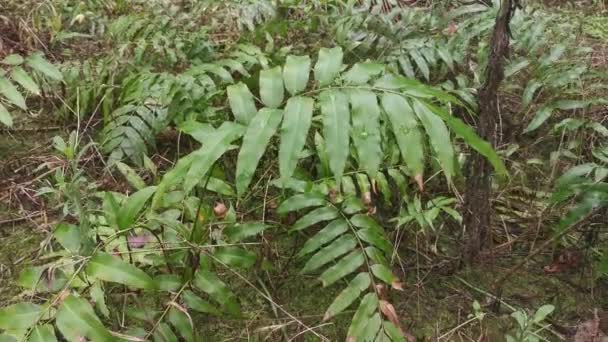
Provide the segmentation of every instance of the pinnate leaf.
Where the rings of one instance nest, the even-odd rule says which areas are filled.
[[[330,267],[325,271],[319,277],[322,282],[323,287],[326,287],[332,284],[358,269],[358,268],[364,264],[365,260],[363,253],[359,250],[355,250],[341,259],[334,265]]]
[[[343,53],[342,49],[339,47],[329,49],[327,48],[320,48],[319,54],[317,62],[314,68],[314,76],[318,83],[322,86],[331,83],[341,70],[342,67]]]
[[[291,55],[286,57],[286,62],[283,71],[283,78],[285,87],[292,96],[302,91],[306,88],[309,78],[311,64],[311,60],[309,56],[295,56]]]
[[[422,134],[418,126],[418,121],[415,114],[407,100],[402,96],[389,93],[385,93],[382,97],[382,106],[387,114],[400,150],[403,160],[414,176],[422,175],[424,167],[424,150]]]
[[[314,101],[313,98],[297,96],[289,99],[286,104],[280,137],[279,158],[279,168],[282,180],[285,181],[291,177],[297,166],[298,159],[305,144],[309,129],[312,121],[312,117]]]
[[[305,208],[324,205],[326,202],[324,195],[316,192],[306,192],[308,193],[297,194],[293,196],[281,203],[277,210],[278,214],[286,214],[290,212],[300,210]]]
[[[236,186],[239,196],[243,194],[251,182],[255,171],[261,158],[264,153],[271,138],[275,133],[278,126],[282,118],[282,111],[264,108],[256,114],[250,122],[243,139],[243,143],[238,155],[236,173]]]
[[[353,249],[357,244],[357,240],[350,235],[344,235],[333,242],[327,246],[323,248],[313,255],[307,262],[303,268],[301,272],[306,273],[312,272],[316,270],[322,266],[347,253]]]
[[[292,227],[290,231],[298,231],[320,222],[334,219],[339,215],[338,211],[332,207],[322,207],[312,211],[299,219],[295,223]]]
[[[283,101],[284,95],[283,76],[282,78],[281,68],[277,66],[276,68],[262,70],[260,73],[260,79],[259,83],[260,87],[260,96],[262,101],[267,107],[272,108],[278,108]]]
[[[352,110],[352,138],[357,151],[358,160],[360,165],[368,174],[372,178],[376,176],[381,162],[382,157],[380,129],[380,108],[379,108],[376,95],[372,91],[362,90],[354,90],[349,93]]]
[[[245,84],[241,82],[237,84],[228,86],[226,89],[230,106],[236,121],[242,124],[248,124],[251,119],[257,112],[254,100],[253,95]]]
[[[329,160],[329,166],[338,184],[341,182],[341,178],[345,167],[349,152],[350,114],[348,99],[346,95],[342,92],[337,90],[324,91],[320,96],[320,102],[323,121],[323,133],[325,140],[325,146]]]
[[[324,322],[330,319],[343,311],[353,303],[360,295],[365,289],[369,288],[371,283],[371,279],[369,273],[359,273],[356,277],[351,280],[349,284],[334,300],[327,310],[323,318]]]
[[[338,219],[331,222],[324,228],[307,241],[302,248],[298,253],[298,256],[302,256],[316,251],[324,245],[332,241],[336,238],[341,235],[348,230],[348,225],[343,219]]]

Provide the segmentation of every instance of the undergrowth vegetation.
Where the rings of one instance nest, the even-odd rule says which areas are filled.
[[[17,134],[42,117],[61,126],[62,133],[45,142],[54,158],[39,163],[33,173],[45,172],[24,184],[49,214],[39,252],[12,280],[21,292],[0,302],[0,341],[204,341],[237,339],[230,329],[247,330],[247,340],[321,340],[374,341],[453,340],[465,328],[485,340],[543,341],[585,336],[548,317],[559,314],[553,296],[529,308],[504,304],[500,294],[481,290],[489,283],[460,279],[462,269],[475,271],[475,265],[464,265],[462,247],[468,228],[463,226],[463,189],[472,152],[481,154],[493,167],[493,219],[490,236],[494,246],[480,262],[522,266],[541,253],[546,276],[589,265],[591,290],[605,295],[608,252],[605,233],[608,198],[608,149],[606,65],[597,62],[603,31],[598,18],[580,24],[563,13],[534,2],[512,10],[509,54],[500,91],[495,147],[477,133],[479,90],[485,82],[491,38],[501,1],[273,1],[265,0],[209,1],[46,0],[41,2],[19,1],[6,7],[10,16],[0,13],[0,29],[11,33],[0,37],[0,121],[4,133]],[[401,298],[423,286],[426,277],[435,273],[457,280],[483,302],[466,297],[470,316],[461,321],[460,312],[440,327],[438,315],[415,320]],[[273,295],[284,285],[296,288],[309,283],[323,304],[306,317],[287,308],[301,300],[297,291],[281,302]],[[500,304],[509,309],[507,327],[493,328]],[[218,323],[232,327],[211,336],[209,326]],[[595,311],[595,335],[603,337]],[[261,320],[260,305],[273,322]],[[435,331],[423,330],[425,319]],[[512,262],[492,260],[499,256]]]

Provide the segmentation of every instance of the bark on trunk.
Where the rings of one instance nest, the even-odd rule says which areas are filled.
[[[479,111],[477,133],[496,147],[498,140],[497,122],[499,110],[498,105],[498,89],[504,77],[504,62],[508,54],[510,33],[509,26],[511,14],[514,9],[512,0],[503,0],[496,21],[491,41],[485,81],[478,95],[478,105]],[[491,201],[492,194],[491,187],[491,177],[493,170],[487,160],[477,153],[473,152],[467,167],[467,177],[465,193],[464,214],[464,223],[467,233],[467,240],[465,252],[465,259],[469,265],[474,262],[490,237]]]

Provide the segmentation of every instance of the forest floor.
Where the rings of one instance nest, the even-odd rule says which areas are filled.
[[[524,241],[505,248],[500,246],[487,250],[482,262],[471,268],[461,268],[454,259],[427,256],[429,251],[406,247],[397,250],[397,259],[416,261],[407,263],[398,274],[403,280],[405,291],[394,293],[391,299],[406,328],[414,335],[426,339],[432,336],[445,341],[472,341],[483,335],[488,337],[487,341],[500,341],[506,332],[514,328],[514,322],[509,315],[516,310],[533,310],[547,303],[557,307],[549,322],[553,325],[545,335],[548,340],[559,341],[571,336],[580,324],[593,319],[595,310],[605,310],[608,306],[608,283],[597,280],[592,268],[585,265],[585,255],[549,250],[531,259],[507,279],[502,286],[501,304],[497,311],[489,310],[495,296],[492,292],[495,278],[526,257],[526,248],[531,241]],[[28,126],[1,135],[2,159],[0,169],[2,176],[0,218],[0,307],[11,303],[19,293],[18,276],[23,269],[37,262],[41,248],[46,242],[59,216],[56,209],[48,208],[36,197],[36,185],[62,163],[51,150],[51,138],[58,134],[68,134],[60,126],[57,130],[48,118],[33,118]],[[319,289],[312,277],[302,276],[287,279],[285,275],[297,273],[292,251],[297,243],[292,237],[277,235],[269,244],[274,264],[282,266],[267,271],[266,276],[273,288],[265,289],[274,301],[300,320],[314,326],[322,319],[326,305],[337,295],[338,290]],[[245,310],[246,319],[210,319],[202,324],[211,341],[225,341],[248,340],[253,336],[275,336],[279,341],[281,328],[294,323],[273,309],[252,287],[237,287],[235,291]],[[319,327],[319,331],[332,340],[344,335],[352,310],[348,310],[336,320]],[[474,317],[473,301],[479,301],[486,315],[482,324]],[[225,274],[224,278],[229,282],[231,277],[238,281],[235,275]],[[117,298],[116,306],[122,305]],[[100,184],[108,179],[99,179]]]

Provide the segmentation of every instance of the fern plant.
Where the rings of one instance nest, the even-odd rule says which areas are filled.
[[[300,253],[302,257],[313,254],[302,271],[312,272],[335,261],[320,277],[324,285],[328,286],[358,270],[363,269],[330,307],[326,320],[342,311],[358,298],[362,292],[368,292],[355,315],[349,336],[374,339],[386,336],[399,340],[398,327],[382,318],[381,314],[390,304],[377,296],[370,284],[382,283],[399,288],[397,279],[391,272],[386,260],[393,249],[383,230],[371,217],[360,213],[365,208],[356,197],[344,196],[344,202],[336,195],[337,185],[343,185],[346,195],[350,177],[344,175],[351,149],[361,170],[359,186],[364,190],[381,178],[379,171],[384,159],[382,140],[394,141],[406,166],[404,170],[422,186],[427,140],[448,181],[455,174],[456,166],[448,127],[491,160],[498,171],[504,173],[504,167],[495,152],[468,127],[445,111],[440,104],[457,100],[447,94],[413,80],[392,75],[381,65],[370,63],[356,64],[344,71],[342,49],[320,49],[314,68],[309,56],[288,56],[284,66],[265,69],[259,73],[259,105],[249,87],[243,83],[227,86],[227,96],[235,122],[225,122],[217,129],[205,123],[187,122],[183,129],[202,143],[201,148],[181,158],[173,169],[165,174],[152,199],[152,208],[158,208],[167,192],[177,189],[189,193],[204,181],[218,160],[242,137],[242,144],[238,153],[235,176],[237,195],[244,196],[269,142],[279,132],[278,166],[280,177],[275,182],[279,187],[297,189],[301,192],[283,202],[278,210],[283,213],[309,208],[316,208],[298,220],[291,229],[298,232],[320,222],[329,221],[328,226],[310,239]],[[323,191],[308,191],[293,178],[311,129],[320,148],[318,155],[324,160],[333,179]],[[307,91],[311,69],[315,78],[315,86]],[[320,108],[316,116],[315,103]],[[430,101],[438,101],[439,107]]]
[[[9,110],[12,106],[27,111],[26,96],[24,90],[30,93],[39,96],[41,95],[41,84],[45,79],[57,81],[62,81],[62,76],[58,69],[50,63],[40,53],[36,53],[25,58],[17,54],[7,55],[0,63],[4,66],[0,71],[0,123],[6,126],[11,127],[13,123],[13,118]],[[17,83],[23,90],[21,90],[14,84]]]
[[[122,16],[112,22],[109,28],[109,34],[116,46],[119,56],[132,57],[134,62],[138,64],[149,64],[176,67],[193,60],[206,60],[213,52],[204,26],[198,25],[193,17],[188,15],[183,16],[169,15],[164,13],[144,12],[144,14]]]
[[[190,119],[207,116],[212,109],[211,102],[221,89],[219,85],[234,83],[233,75],[250,76],[249,70],[260,64],[267,64],[266,58],[259,48],[247,45],[239,45],[234,49],[227,53],[225,57],[210,63],[195,63],[183,72],[174,74],[145,71],[133,74],[122,81],[121,90],[114,98],[106,97],[104,101],[113,100],[115,109],[111,111],[104,111],[104,127],[101,133],[101,149],[108,155],[110,164],[127,158],[137,164],[142,166],[144,156],[148,154],[148,149],[154,146],[155,136],[173,122],[178,123]]]
[[[314,72],[317,87],[306,92],[312,62],[308,56],[288,56],[284,67],[269,68],[260,72],[259,87],[262,108],[258,110],[253,94],[243,82],[226,87],[228,98],[235,122],[225,122],[210,140],[217,143],[207,145],[183,158],[159,186],[164,188],[183,181],[184,189],[189,192],[203,178],[213,162],[229,149],[230,143],[243,136],[243,144],[237,159],[236,186],[238,195],[244,194],[250,184],[258,164],[270,140],[276,133],[280,124],[279,168],[281,181],[286,182],[291,179],[314,121],[321,121],[320,127],[313,127],[324,138],[328,167],[339,185],[348,161],[351,142],[360,168],[366,171],[371,179],[375,178],[384,157],[381,145],[382,139],[394,139],[410,176],[422,182],[425,160],[425,145],[428,141],[448,181],[456,172],[453,148],[448,130],[448,126],[472,147],[486,155],[501,174],[505,172],[502,162],[488,144],[475,135],[472,129],[429,100],[459,102],[452,96],[412,80],[386,73],[382,65],[367,63],[354,64],[347,72],[341,72],[343,52],[340,48],[320,49]],[[315,103],[320,107],[320,115],[313,118]],[[381,136],[381,126],[388,132]]]

